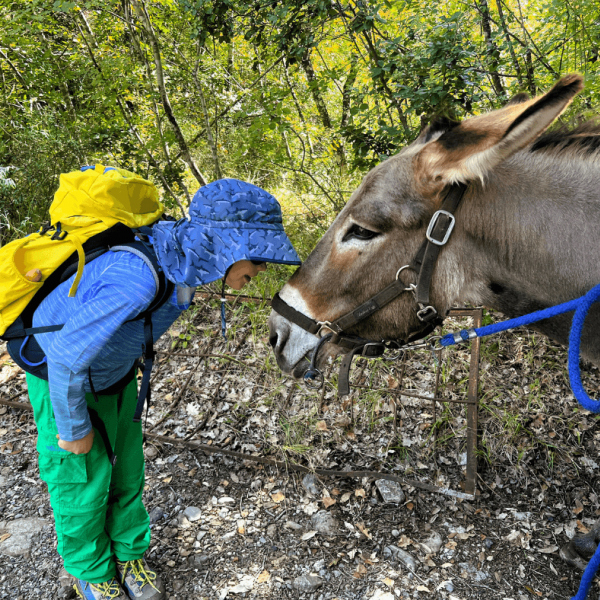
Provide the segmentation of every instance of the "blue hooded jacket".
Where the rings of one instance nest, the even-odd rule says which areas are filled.
[[[131,321],[149,306],[156,292],[156,284],[151,270],[140,257],[130,252],[120,251],[106,253],[86,265],[76,296],[69,299],[68,294],[73,277],[62,283],[44,299],[34,314],[33,327],[57,323],[66,323],[61,331],[34,335],[47,357],[50,394],[59,433],[62,440],[71,441],[83,438],[91,429],[84,393],[91,391],[87,375],[90,368],[95,390],[106,389],[120,380],[128,373],[139,356],[144,339],[143,321]],[[254,185],[231,179],[214,182],[200,189],[191,202],[188,219],[175,222],[162,221],[153,226],[153,243],[158,259],[167,277],[177,285],[172,298],[152,314],[153,336],[155,341],[172,325],[191,301],[194,287],[221,278],[232,264],[243,259],[288,264],[301,264],[283,229],[279,204],[274,197]],[[187,305],[181,304],[182,290],[189,290]]]

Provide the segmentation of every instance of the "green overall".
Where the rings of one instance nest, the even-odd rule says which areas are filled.
[[[111,444],[118,459],[115,466],[111,467],[103,441],[96,429],[92,449],[87,455],[76,455],[58,448],[57,429],[50,399],[48,382],[27,373],[27,385],[37,427],[40,476],[48,485],[58,539],[58,552],[63,557],[65,570],[78,579],[92,583],[103,583],[116,575],[115,558],[124,561],[142,558],[150,543],[149,516],[142,503],[144,482],[143,436],[141,422],[134,423],[133,418],[137,397],[137,384],[135,377],[120,394],[99,396],[97,403],[91,393],[86,395],[87,405],[96,410],[106,427]]]

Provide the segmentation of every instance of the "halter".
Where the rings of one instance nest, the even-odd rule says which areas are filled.
[[[348,330],[380,310],[404,292],[413,292],[417,306],[416,313],[417,317],[424,325],[423,329],[410,336],[406,343],[421,339],[433,331],[443,320],[429,301],[431,281],[436,261],[442,248],[448,241],[455,224],[454,213],[462,200],[467,186],[461,183],[451,186],[439,210],[434,213],[427,227],[426,237],[411,263],[398,269],[394,282],[389,285],[353,310],[332,321],[317,321],[301,313],[282,300],[278,293],[274,297],[271,304],[273,309],[285,318],[313,335],[320,336],[323,331],[330,330],[328,334],[322,336],[313,352],[310,369],[304,374],[304,382],[317,390],[323,385],[324,377],[322,373],[316,366],[318,353],[328,340],[347,351],[342,361],[338,381],[338,393],[340,397],[350,393],[349,372],[353,358],[357,355],[369,358],[381,356],[387,349],[400,349],[406,344],[403,340],[370,340],[347,333]],[[417,274],[417,284],[405,285],[400,279],[401,273],[408,268]]]

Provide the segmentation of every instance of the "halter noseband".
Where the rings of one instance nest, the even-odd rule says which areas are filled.
[[[400,340],[376,341],[345,333],[350,329],[384,307],[401,294],[408,291],[413,292],[418,308],[416,314],[419,320],[425,325],[423,329],[410,336],[407,343],[420,339],[427,335],[444,321],[431,304],[429,298],[432,277],[436,261],[442,248],[447,242],[454,227],[455,221],[454,213],[462,200],[467,186],[460,183],[452,185],[439,210],[432,216],[427,229],[426,238],[410,264],[402,267],[397,271],[395,281],[353,310],[332,321],[317,321],[303,314],[287,304],[277,293],[271,303],[273,310],[311,334],[319,336],[324,329],[332,332],[320,338],[313,352],[310,368],[303,377],[306,384],[317,389],[323,385],[324,376],[316,366],[317,356],[324,344],[329,341],[347,350],[340,367],[340,374],[338,380],[338,393],[341,397],[350,393],[349,372],[354,356],[359,355],[369,358],[381,356],[387,349],[400,349],[406,342]],[[407,287],[399,278],[404,269],[409,269],[417,273],[417,285],[411,284]]]

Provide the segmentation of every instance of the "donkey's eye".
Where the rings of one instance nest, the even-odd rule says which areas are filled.
[[[345,235],[342,241],[346,241],[352,239],[364,240],[368,240],[372,239],[380,234],[362,227],[356,224],[353,224]]]

